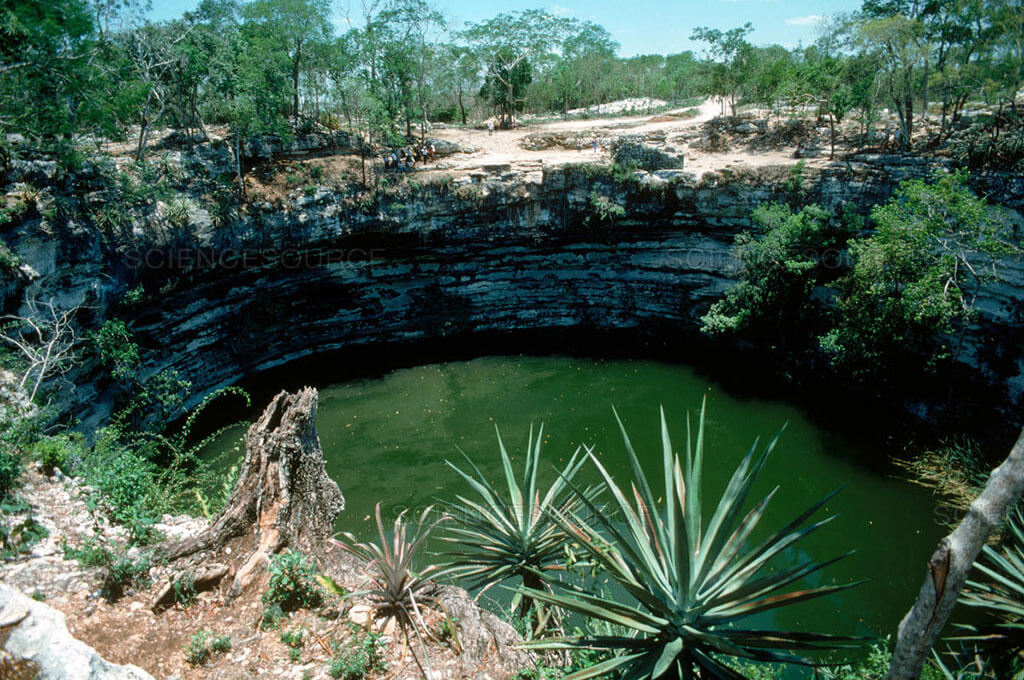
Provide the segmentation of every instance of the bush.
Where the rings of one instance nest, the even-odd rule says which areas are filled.
[[[379,633],[366,633],[357,627],[353,627],[353,636],[349,641],[349,646],[343,649],[336,642],[333,646],[335,653],[328,670],[328,674],[333,678],[340,680],[358,680],[371,671],[385,671],[386,665],[383,657],[384,643],[382,637]]]
[[[0,448],[0,501],[10,497],[16,487],[18,477],[20,476],[22,467],[20,456],[12,451]]]
[[[230,650],[231,646],[230,636],[213,637],[211,633],[205,630],[199,630],[191,636],[185,651],[188,662],[194,665],[204,665],[214,653],[222,653]]]
[[[32,517],[28,517],[10,527],[2,516],[0,516],[0,560],[12,559],[17,556],[26,553],[40,540],[49,535],[49,531]]]
[[[144,557],[137,560],[133,560],[123,555],[111,564],[103,574],[100,590],[100,594],[109,602],[113,602],[121,598],[129,587],[135,585],[143,587],[148,586],[150,565],[148,559]]]
[[[50,476],[58,469],[66,473],[82,455],[82,437],[67,434],[49,437],[45,437],[37,441],[32,448],[32,454],[40,463],[43,473]]]
[[[316,571],[306,556],[297,551],[287,550],[271,557],[268,569],[271,575],[268,589],[263,596],[263,602],[268,605],[277,605],[284,611],[292,611],[304,607],[315,607],[320,605],[323,599],[323,593],[315,582]]]
[[[135,342],[133,333],[129,330],[126,323],[120,319],[107,319],[99,329],[93,332],[91,336],[103,362],[112,364],[111,375],[118,380],[127,380],[133,376],[140,361],[139,345]]]
[[[115,428],[106,428],[100,431],[99,437],[91,452],[84,457],[82,472],[86,482],[100,493],[111,517],[119,523],[135,525],[144,524],[150,515],[149,508],[156,493],[156,483],[157,467],[139,451],[120,441],[120,431]],[[97,500],[92,500],[94,507]]]

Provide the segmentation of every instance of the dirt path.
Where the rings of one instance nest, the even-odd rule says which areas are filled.
[[[730,168],[790,165],[797,162],[792,151],[751,152],[743,150],[735,150],[724,153],[706,153],[687,148],[680,136],[705,122],[721,115],[722,105],[718,98],[709,98],[698,107],[674,110],[661,114],[560,121],[543,123],[526,123],[512,130],[496,130],[491,135],[484,129],[458,128],[437,129],[432,133],[435,137],[456,143],[467,148],[475,148],[476,152],[456,155],[426,166],[422,169],[456,175],[484,170],[486,166],[509,166],[510,170],[527,173],[527,179],[538,179],[543,167],[559,166],[571,163],[609,163],[610,157],[606,144],[622,134],[648,135],[652,133],[663,135],[670,145],[685,153],[685,170],[699,176],[706,172]],[[546,133],[574,133],[581,143],[580,151],[557,148],[533,151],[523,147],[524,137]],[[809,166],[824,166],[828,164],[827,158],[807,160]],[[594,150],[594,138],[598,139],[598,150]]]

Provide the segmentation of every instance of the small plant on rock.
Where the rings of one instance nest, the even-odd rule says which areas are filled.
[[[194,665],[204,665],[214,653],[222,653],[231,649],[231,636],[214,637],[209,631],[199,630],[191,636],[185,651],[188,662]]]
[[[323,592],[315,583],[316,571],[307,557],[298,551],[288,550],[271,557],[268,569],[270,576],[268,589],[263,596],[263,602],[268,605],[277,605],[285,612],[305,607],[317,607],[323,602]]]
[[[419,549],[440,519],[428,523],[433,506],[426,508],[410,532],[410,523],[406,522],[404,511],[395,520],[390,541],[382,521],[380,503],[376,503],[375,514],[380,539],[379,543],[359,543],[351,533],[343,533],[348,543],[341,546],[347,551],[367,563],[371,585],[369,589],[352,595],[366,595],[388,619],[397,621],[408,644],[410,629],[414,632],[426,653],[426,645],[423,637],[426,627],[421,610],[422,604],[430,599],[426,593],[432,584],[425,577],[439,570],[433,564],[418,572],[412,569]],[[418,665],[419,660],[414,654]]]

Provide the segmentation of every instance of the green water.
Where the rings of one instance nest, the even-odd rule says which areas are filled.
[[[867,463],[884,457],[873,445],[817,426],[802,409],[787,403],[735,396],[688,367],[657,362],[546,357],[490,357],[397,370],[379,378],[356,380],[320,389],[318,428],[330,475],[340,484],[347,508],[338,521],[338,528],[371,539],[376,531],[370,519],[377,501],[391,518],[403,508],[418,509],[467,490],[443,463],[461,461],[460,448],[497,481],[500,471],[495,426],[516,458],[522,453],[531,426],[543,425],[547,467],[564,463],[581,442],[592,446],[622,485],[630,478],[612,406],[616,408],[653,480],[660,480],[661,452],[658,407],[664,405],[675,447],[685,446],[686,416],[707,396],[705,487],[706,505],[716,501],[735,465],[758,436],[764,443],[789,423],[759,482],[761,494],[781,486],[761,525],[767,530],[779,527],[838,486],[846,486],[819,516],[840,513],[837,519],[781,558],[777,568],[809,555],[822,560],[855,549],[852,556],[811,577],[809,585],[869,578],[870,582],[820,601],[805,603],[763,619],[764,624],[869,636],[891,634],[914,598],[928,558],[942,532],[934,520],[931,494]],[[237,432],[221,439],[222,449],[237,439]],[[585,467],[584,478],[596,474]]]

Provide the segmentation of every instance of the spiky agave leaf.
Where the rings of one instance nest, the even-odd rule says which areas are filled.
[[[1008,521],[1009,536],[1002,547],[984,546],[982,559],[975,562],[974,568],[985,576],[986,580],[969,580],[959,600],[962,604],[986,610],[992,617],[991,621],[978,625],[958,625],[965,633],[956,639],[973,641],[1002,658],[1012,658],[1024,652],[1024,511],[1019,506]]]
[[[342,533],[347,542],[338,543],[341,548],[367,563],[370,582],[370,588],[349,595],[367,595],[383,610],[399,619],[404,624],[415,623],[419,616],[420,593],[429,585],[428,577],[435,574],[439,569],[433,564],[418,572],[414,571],[413,566],[418,552],[434,527],[440,522],[442,518],[428,521],[434,506],[426,507],[410,533],[404,510],[395,520],[390,539],[383,525],[380,503],[376,503],[375,514],[380,542],[359,542],[352,533]]]
[[[764,569],[783,551],[830,521],[832,517],[808,524],[811,517],[835,495],[835,491],[762,541],[752,545],[750,539],[777,487],[751,509],[745,510],[753,485],[778,437],[758,454],[756,441],[737,467],[708,522],[702,520],[701,480],[704,454],[704,408],[703,404],[694,443],[689,428],[684,459],[673,453],[663,410],[661,424],[665,502],[658,502],[626,432],[619,420],[635,481],[625,491],[592,453],[587,453],[612,497],[612,512],[602,512],[571,483],[567,482],[580,505],[588,509],[587,519],[576,513],[551,510],[558,524],[575,539],[602,572],[637,601],[626,605],[604,595],[559,585],[558,592],[530,590],[530,597],[590,618],[616,624],[631,632],[622,636],[584,636],[531,643],[530,648],[582,648],[610,650],[616,654],[598,666],[570,675],[575,680],[616,672],[630,680],[667,676],[689,678],[696,669],[700,677],[734,679],[743,677],[724,662],[722,657],[739,657],[761,661],[814,665],[797,652],[847,647],[853,638],[826,634],[739,628],[742,621],[754,614],[822,596],[857,585],[853,583],[786,591],[788,586],[846,556],[822,562],[807,561],[772,572]]]
[[[562,563],[565,555],[566,535],[552,514],[552,510],[571,511],[576,502],[570,488],[571,481],[586,460],[583,449],[578,449],[557,478],[544,492],[538,485],[543,433],[543,425],[535,436],[531,427],[521,478],[517,476],[499,432],[498,439],[505,489],[500,489],[489,481],[476,464],[466,454],[467,471],[446,460],[450,468],[468,483],[473,492],[472,497],[460,495],[448,506],[447,513],[454,518],[442,538],[454,547],[445,553],[449,560],[449,571],[467,580],[470,587],[486,589],[509,578],[518,577],[530,582],[534,573]],[[592,500],[594,491],[587,490],[582,496]]]

